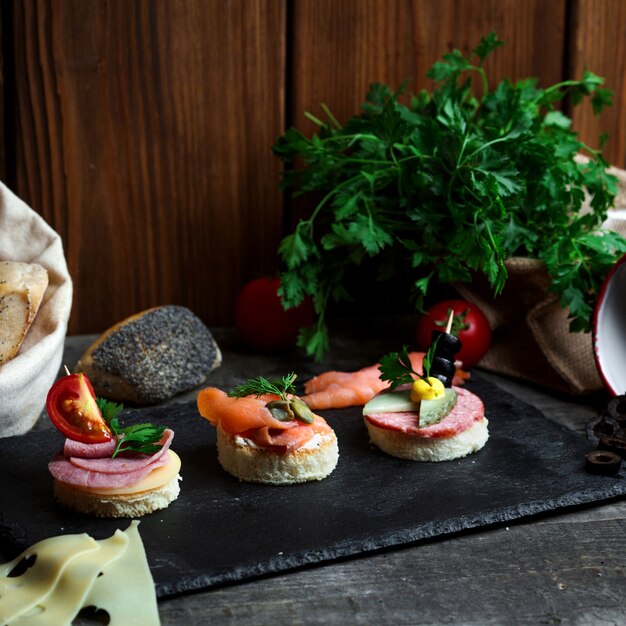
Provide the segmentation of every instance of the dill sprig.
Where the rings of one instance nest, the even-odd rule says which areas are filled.
[[[295,394],[294,380],[298,377],[293,371],[285,376],[274,379],[268,379],[262,376],[248,380],[241,384],[236,386],[228,393],[228,397],[262,396],[260,395],[271,394],[277,395],[283,400],[287,400],[287,394]]]
[[[241,398],[248,396],[259,396],[267,394],[279,395],[280,400],[273,400],[267,403],[266,407],[275,419],[282,421],[298,420],[306,424],[312,424],[314,420],[314,415],[304,401],[296,397],[288,397],[286,395],[295,396],[296,391],[293,383],[298,375],[292,372],[280,378],[269,380],[261,376],[247,381],[237,386],[227,394],[231,397]]]

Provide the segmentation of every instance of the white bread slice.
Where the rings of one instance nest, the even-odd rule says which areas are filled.
[[[371,442],[390,455],[408,460],[437,462],[451,460],[464,457],[481,449],[488,440],[488,419],[484,418],[476,422],[468,429],[452,436],[439,438],[427,438],[406,434],[398,431],[381,428],[372,424],[364,418]]]
[[[170,457],[169,463],[154,470],[138,484],[130,488],[96,489],[89,491],[87,489],[74,487],[60,481],[54,480],[53,491],[56,498],[60,503],[73,510],[98,517],[115,518],[131,518],[140,517],[166,507],[177,498],[180,492],[179,482],[181,478],[179,472],[181,464],[180,457],[170,449],[168,453]]]
[[[217,441],[218,459],[223,469],[243,481],[278,485],[298,483],[324,479],[335,469],[339,456],[337,439],[334,432],[328,433],[315,442],[314,447],[303,447],[287,454],[283,454],[251,445],[244,440],[230,435],[218,425],[217,430]]]
[[[126,495],[103,495],[84,491],[54,480],[54,495],[60,503],[72,510],[104,518],[133,518],[140,517],[166,507],[179,496],[180,489],[179,484],[180,476],[176,476],[167,484],[149,491]]]
[[[40,265],[5,261],[0,263],[0,365],[15,357],[29,329],[37,314],[45,291],[48,285],[48,272]]]

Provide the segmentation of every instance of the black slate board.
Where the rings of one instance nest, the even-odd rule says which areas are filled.
[[[197,414],[194,403],[158,409],[151,419],[161,418],[176,430],[174,448],[183,460],[181,495],[168,509],[143,518],[140,528],[159,597],[175,594],[365,552],[578,505],[615,498],[626,494],[625,474],[609,478],[585,473],[583,460],[591,445],[582,437],[550,421],[535,409],[487,382],[473,379],[469,388],[484,399],[491,437],[483,451],[464,459],[436,464],[411,462],[392,458],[369,446],[359,409],[345,409],[323,413],[340,438],[340,462],[334,473],[324,481],[300,485],[276,487],[241,483],[224,473],[216,461],[214,429]],[[26,547],[48,536],[85,531],[100,539],[129,524],[123,520],[100,520],[69,511],[54,503],[46,462],[60,446],[61,436],[49,431],[0,440],[0,474],[4,478],[0,498],[0,550],[11,559]]]

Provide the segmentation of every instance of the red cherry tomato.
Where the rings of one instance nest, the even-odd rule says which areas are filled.
[[[314,320],[313,309],[310,299],[305,300],[302,304],[297,307],[285,310],[278,294],[280,279],[271,277],[261,277],[251,281],[244,286],[238,295],[235,306],[235,323],[241,338],[250,346],[259,350],[268,351],[275,351],[287,348],[294,345],[300,328],[312,324]]]
[[[80,373],[66,376],[58,380],[50,389],[47,396],[46,407],[49,416],[53,424],[63,435],[73,440],[85,443],[103,443],[108,441],[112,438],[112,434],[101,413],[96,401],[96,397],[89,379],[84,374]]]
[[[449,309],[453,310],[455,315],[454,323],[458,328],[453,328],[452,334],[456,334],[462,343],[462,348],[455,357],[462,362],[464,368],[472,367],[481,360],[489,348],[491,341],[491,327],[486,317],[477,306],[465,300],[459,299],[455,300],[445,300],[434,305],[418,320],[417,331],[417,337],[418,349],[426,351],[431,343],[431,334],[433,330],[444,330],[449,316]]]

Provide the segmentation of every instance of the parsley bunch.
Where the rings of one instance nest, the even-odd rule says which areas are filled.
[[[485,274],[497,295],[506,282],[505,258],[522,255],[543,260],[562,306],[569,308],[572,331],[588,331],[598,287],[618,255],[626,251],[626,240],[615,233],[599,230],[617,191],[617,180],[604,171],[608,164],[599,151],[584,144],[571,128],[571,120],[554,106],[567,95],[574,106],[589,97],[595,114],[611,103],[611,92],[602,87],[603,79],[586,70],[581,80],[569,80],[541,89],[535,79],[501,82],[490,92],[483,65],[484,58],[503,43],[492,32],[467,57],[455,50],[433,65],[427,75],[438,84],[431,94],[424,91],[402,104],[403,88],[396,92],[382,84],[372,84],[361,114],[342,124],[323,106],[328,122],[307,114],[321,129],[309,139],[294,127],[278,139],[272,150],[288,164],[281,185],[298,195],[314,193],[322,197],[309,218],[298,222],[294,232],[285,237],[278,248],[286,267],[281,277],[281,293],[285,307],[297,306],[308,293],[313,299],[318,321],[313,327],[301,330],[299,343],[318,359],[329,349],[325,315],[329,302],[350,298],[345,272],[376,256],[380,281],[395,275],[400,267],[412,269],[412,294],[419,309],[434,279],[443,283],[471,281],[473,271]],[[591,196],[591,211],[581,211],[586,192]],[[583,150],[591,159],[580,164],[573,157]],[[479,86],[472,90],[472,80],[478,76]]]

